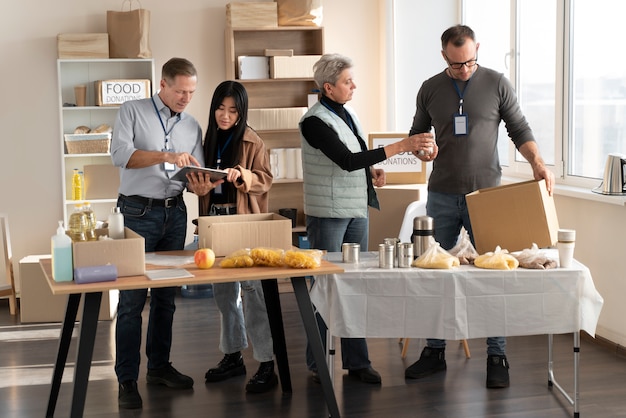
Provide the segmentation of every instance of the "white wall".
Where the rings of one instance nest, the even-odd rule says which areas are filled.
[[[0,78],[3,82],[3,94],[0,114],[2,161],[0,168],[0,211],[9,215],[15,265],[25,255],[49,253],[50,239],[62,214],[59,123],[58,119],[56,77],[56,34],[61,33],[106,31],[105,10],[119,10],[122,0],[57,0],[32,2],[11,2],[10,12],[0,14]],[[439,40],[442,31],[459,20],[458,0],[344,0],[336,1],[324,0],[325,51],[343,53],[353,58],[358,89],[351,104],[356,110],[366,131],[409,130],[414,109],[415,95],[422,81],[442,69]],[[200,75],[198,90],[188,110],[205,127],[212,89],[224,78],[224,46],[225,6],[229,0],[186,0],[173,3],[162,0],[143,0],[142,5],[152,11],[152,29],[151,44],[158,73],[163,63],[172,56],[184,56],[196,64]],[[626,207],[557,196],[556,202],[561,225],[578,230],[576,257],[589,267],[605,303],[598,330],[599,335],[626,346],[625,306],[626,282],[620,262],[623,257],[626,232]],[[395,38],[398,46],[394,53],[387,48]],[[396,75],[396,84],[389,82],[389,75]],[[388,11],[403,10],[387,18]],[[395,19],[397,27],[394,33],[390,28]]]

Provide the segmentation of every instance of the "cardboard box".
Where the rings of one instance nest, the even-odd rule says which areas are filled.
[[[95,86],[96,106],[118,106],[127,101],[141,99],[151,97],[150,80],[146,79],[121,79],[117,80],[99,80],[94,82]]]
[[[53,295],[47,282],[39,262],[42,259],[50,259],[51,255],[30,255],[21,259],[19,263],[21,283],[20,306],[20,323],[49,322],[62,322],[65,316],[68,295]],[[119,298],[119,293],[116,289],[108,292],[103,292],[99,315],[99,320],[111,320],[115,315]],[[77,318],[81,319],[82,311],[82,301]]]
[[[198,222],[199,248],[211,248],[217,256],[227,256],[233,252],[244,248],[267,247],[287,250],[292,248],[292,225],[291,220],[274,213],[261,214],[216,216],[200,216]]]
[[[269,79],[269,57],[261,56],[238,56],[238,78],[243,80],[246,79]]]
[[[109,42],[108,33],[66,33],[57,35],[58,59],[74,59],[109,58]]]
[[[313,65],[320,59],[321,55],[300,55],[296,56],[270,56],[270,78],[274,79],[289,78],[313,78]]]
[[[553,197],[548,195],[545,180],[537,181],[533,180],[513,184],[479,190],[467,195],[466,199],[477,251],[481,254],[494,250],[498,246],[511,252],[530,248],[534,242],[541,248],[552,246],[556,243],[559,225]]]
[[[230,3],[226,5],[226,9],[227,25],[234,27],[278,27],[278,21],[277,4],[274,2],[247,2],[243,3]]]
[[[279,56],[286,56],[290,57],[294,55],[294,50],[292,49],[276,49],[266,48],[268,49],[264,49],[264,55],[268,57]]]
[[[118,195],[120,180],[119,168],[110,164],[101,164],[97,165],[84,165],[84,175],[85,200],[102,199],[109,199]]]
[[[248,114],[248,123],[254,130],[273,130],[298,129],[298,125],[302,117],[308,109],[307,107],[294,107],[292,108],[277,108],[255,109],[249,109]]]
[[[119,277],[141,275],[145,274],[145,241],[143,237],[128,228],[125,228],[125,238],[117,240],[103,240],[88,242],[79,242],[73,243],[73,250],[74,268],[114,264],[117,268]],[[95,233],[99,236],[108,234],[108,229],[98,229]]]

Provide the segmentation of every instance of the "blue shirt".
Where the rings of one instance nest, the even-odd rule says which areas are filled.
[[[166,146],[165,131],[169,132],[168,146],[170,151],[177,152],[186,152],[194,156],[199,161],[200,166],[204,166],[204,161],[202,145],[202,130],[196,119],[186,113],[172,116],[170,110],[161,100],[157,93],[151,98],[128,101],[121,106],[117,115],[111,142],[111,156],[114,165],[120,167],[120,184],[119,193],[129,196],[138,195],[150,198],[163,199],[179,195],[183,190],[185,186],[184,182],[169,180],[177,171],[165,171],[163,163],[142,168],[131,169],[127,168],[128,161],[136,150],[154,151],[163,151]]]

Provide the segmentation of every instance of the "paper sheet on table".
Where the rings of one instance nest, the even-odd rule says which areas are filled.
[[[145,263],[148,264],[163,266],[172,266],[172,267],[185,265],[194,263],[194,256],[176,256],[162,255],[154,253],[145,253]]]
[[[187,278],[194,277],[194,275],[184,269],[160,269],[158,270],[150,270],[146,271],[146,276],[151,280],[175,279],[182,278]]]

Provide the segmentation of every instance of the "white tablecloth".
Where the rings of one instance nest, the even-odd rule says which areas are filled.
[[[345,270],[344,274],[316,276],[310,297],[312,301],[334,335],[340,337],[391,337],[438,338],[455,340],[494,336],[512,336],[567,333],[582,330],[593,336],[604,300],[595,288],[589,269],[577,261],[568,269],[533,270],[519,268],[513,271],[487,270],[469,266],[446,270],[430,270],[415,268],[379,269],[378,264],[378,253],[361,253],[361,262],[357,264],[342,264],[340,253],[328,253],[328,261],[339,263]],[[551,258],[559,258],[555,250],[547,250]]]

